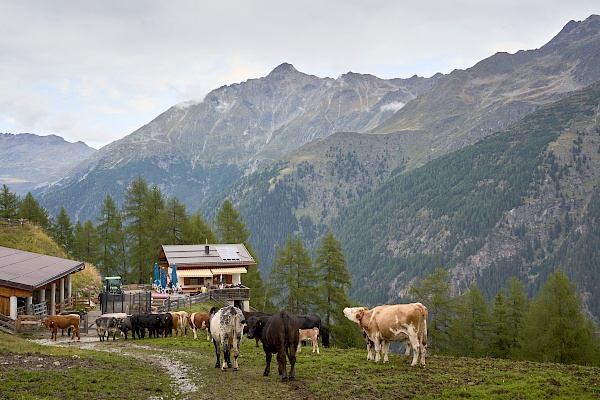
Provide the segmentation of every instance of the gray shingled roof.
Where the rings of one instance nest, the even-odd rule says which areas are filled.
[[[194,245],[162,245],[161,251],[158,258],[158,263],[162,265],[167,264],[187,267],[198,266],[212,266],[224,268],[229,267],[254,265],[256,263],[244,245],[240,243],[238,244],[216,244]]]
[[[34,290],[63,277],[69,274],[85,268],[84,262],[71,260],[3,247],[0,247],[0,286],[5,286],[27,290]]]

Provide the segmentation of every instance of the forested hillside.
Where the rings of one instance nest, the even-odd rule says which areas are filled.
[[[368,304],[402,301],[411,283],[440,267],[450,270],[455,293],[464,292],[474,281],[490,299],[514,275],[527,282],[529,293],[535,292],[551,272],[557,268],[565,270],[584,295],[588,309],[598,318],[600,309],[594,290],[600,283],[598,210],[600,165],[600,129],[598,123],[600,99],[600,82],[583,91],[527,117],[507,130],[489,137],[467,148],[437,159],[418,169],[395,177],[345,210],[334,223],[334,230],[344,246],[353,280],[352,296]]]

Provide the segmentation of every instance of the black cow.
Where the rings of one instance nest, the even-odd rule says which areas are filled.
[[[171,313],[167,312],[168,313],[163,313],[159,314],[160,316],[160,326],[159,330],[156,334],[161,334],[163,337],[172,336],[173,322],[173,318]]]
[[[263,318],[268,318],[269,317],[273,315],[271,314],[270,314],[262,312],[253,312],[243,311],[243,314],[247,322],[249,318],[256,316]],[[260,336],[261,335],[253,337],[255,338],[256,347],[259,347]],[[244,327],[244,331],[243,333],[247,335],[248,333],[248,326],[247,323]],[[266,323],[266,319],[262,321]]]
[[[282,311],[267,318],[266,323],[259,317],[251,317],[248,321],[248,338],[253,338],[260,335],[266,357],[266,366],[263,375],[268,376],[270,372],[270,366],[272,355],[276,353],[277,357],[279,374],[284,381],[288,379],[292,381],[295,377],[295,372],[296,350],[298,346],[299,338],[299,331],[298,322],[295,316],[286,311]],[[286,355],[289,360],[291,369],[288,377],[286,363]]]
[[[299,329],[310,329],[315,327],[319,328],[319,332],[323,346],[327,348],[330,346],[329,339],[329,329],[328,325],[321,321],[320,316],[312,314],[306,315],[296,315],[297,321],[298,321]]]
[[[132,330],[132,335],[134,335],[132,327],[131,318],[132,317],[128,317],[124,319],[117,319],[117,326],[119,329],[124,335],[126,341],[128,338],[128,332]]]
[[[149,337],[158,337],[158,333],[161,328],[161,322],[159,314],[135,314],[130,317],[132,328],[132,336],[135,340],[136,333],[139,339],[146,337],[145,336],[145,329],[148,329]]]

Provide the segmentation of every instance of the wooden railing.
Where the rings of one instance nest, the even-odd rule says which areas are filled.
[[[11,318],[8,316],[1,314],[0,315],[0,331],[1,331],[12,334],[16,334],[17,332],[17,325],[16,320]]]

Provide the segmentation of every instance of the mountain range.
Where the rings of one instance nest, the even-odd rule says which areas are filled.
[[[591,285],[600,283],[593,257],[585,252],[585,266],[576,266],[574,259],[583,260],[580,251],[597,252],[589,245],[596,240],[595,209],[597,180],[600,167],[598,137],[598,81],[600,77],[600,16],[593,15],[583,21],[571,21],[543,47],[511,54],[497,53],[470,68],[428,78],[386,79],[351,72],[334,79],[306,75],[285,62],[265,77],[215,89],[200,102],[177,104],[135,132],[98,150],[51,184],[34,192],[53,213],[63,205],[72,217],[85,220],[97,217],[104,197],[111,195],[119,204],[129,183],[140,175],[169,195],[177,196],[192,211],[200,210],[209,219],[227,197],[234,202],[252,235],[250,241],[260,256],[262,272],[268,271],[279,245],[284,246],[286,235],[297,234],[313,249],[324,233],[332,229],[342,242],[353,279],[352,298],[371,304],[404,300],[408,286],[440,266],[451,271],[454,290],[458,295],[475,281],[490,298],[512,275],[524,279],[533,293],[554,268],[566,268],[576,282],[592,315],[600,316],[600,306]]]

